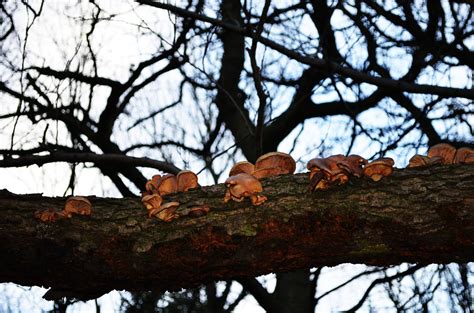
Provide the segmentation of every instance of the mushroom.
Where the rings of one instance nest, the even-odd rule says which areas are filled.
[[[393,170],[394,160],[390,158],[380,158],[369,163],[365,166],[363,171],[365,176],[370,177],[373,181],[377,181],[381,180],[384,176],[388,176],[392,174]]]
[[[296,163],[292,157],[288,154],[280,152],[270,152],[259,157],[255,164],[255,169],[252,175],[258,178],[268,177],[286,174],[293,174],[296,168]]]
[[[178,189],[176,176],[175,176],[171,174],[167,174],[158,179],[158,193],[161,197],[162,196],[167,194],[176,193]]]
[[[409,163],[407,167],[409,168],[426,166],[430,164],[430,158],[427,156],[419,155],[417,154],[410,158]]]
[[[338,154],[325,158],[316,158],[312,159],[308,162],[307,167],[310,171],[310,190],[315,190],[320,189],[324,190],[329,188],[332,184],[336,183],[340,185],[347,183],[349,179],[350,172],[346,169],[350,167],[350,164],[346,162],[346,158],[342,155]],[[347,163],[343,166],[339,166],[345,162]]]
[[[263,191],[262,185],[258,179],[253,176],[249,174],[244,173],[240,173],[230,177],[225,181],[226,189],[224,200],[225,203],[229,202],[231,199],[235,201],[240,202],[246,197],[250,198],[253,205],[259,205],[266,201],[267,197],[257,194]]]
[[[155,216],[162,220],[166,222],[169,222],[179,217],[179,214],[175,213],[175,212],[178,208],[180,204],[179,202],[169,202],[160,206],[160,211],[153,215]]]
[[[146,195],[142,197],[142,202],[145,207],[148,211],[148,215],[149,217],[153,216],[160,211],[160,207],[162,202],[162,197],[158,194],[154,194],[150,195]]]
[[[185,192],[191,189],[194,189],[199,187],[198,182],[198,178],[196,174],[191,171],[187,170],[183,170],[178,173],[176,177],[177,181],[177,190],[181,192]]]
[[[462,163],[469,164],[473,164],[474,162],[474,149],[472,149],[467,147],[464,147],[457,149],[453,161],[454,164],[464,164]]]
[[[59,219],[65,218],[67,216],[62,212],[56,212],[53,208],[49,208],[45,210],[39,210],[34,213],[35,218],[39,219],[43,222],[54,222]]]
[[[74,214],[86,215],[90,215],[92,206],[90,201],[87,198],[79,196],[75,196],[73,197],[69,197],[66,201],[63,211],[65,215],[66,216],[70,218]]]
[[[464,158],[464,163],[467,164],[474,164],[474,153],[472,153],[468,155]]]
[[[191,208],[190,208],[187,215],[191,217],[200,217],[206,215],[210,210],[211,209],[207,206],[196,206]]]
[[[150,193],[159,193],[158,189],[159,185],[159,181],[161,177],[161,175],[157,174],[158,175],[154,175],[150,180],[148,180],[145,186],[146,191],[147,191]]]
[[[359,178],[363,176],[363,168],[368,162],[366,159],[358,155],[350,155],[346,157],[345,158],[345,159],[337,162],[338,167],[345,170],[347,172],[354,176]]]
[[[229,173],[229,176],[234,176],[234,175],[242,173],[251,174],[254,172],[255,166],[251,163],[247,161],[239,161],[241,162],[237,162],[231,169]]]
[[[441,157],[443,160],[442,164],[452,164],[456,152],[456,148],[449,144],[443,143],[439,144],[437,144],[431,147],[428,151],[428,157],[432,158],[437,157]]]

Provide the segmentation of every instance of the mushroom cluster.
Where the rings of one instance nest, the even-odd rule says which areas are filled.
[[[159,175],[155,175],[149,180],[147,182],[145,186],[146,192],[143,193],[143,195],[147,195],[156,194],[162,196],[173,193],[180,192],[185,192],[189,190],[194,189],[199,187],[197,175],[191,171],[187,170],[184,170],[179,172],[176,176],[171,174],[167,174],[163,176]]]
[[[256,162],[255,165],[247,161],[242,161],[235,164],[230,171],[229,178],[225,181],[226,191],[224,201],[226,203],[231,200],[239,202],[243,201],[244,198],[250,198],[253,205],[259,205],[266,201],[267,197],[258,194],[263,191],[263,189],[259,179],[274,176],[288,174],[293,174],[296,168],[296,163],[292,157],[288,154],[280,152],[270,152],[259,157]]]
[[[179,172],[176,176],[171,174],[162,175],[155,175],[149,180],[147,182],[145,186],[146,191],[142,192],[142,202],[148,212],[149,218],[154,216],[166,222],[169,222],[179,217],[179,215],[176,211],[181,203],[177,202],[173,202],[163,203],[162,196],[178,192],[185,192],[199,187],[197,175],[191,171],[187,170],[184,170]],[[203,212],[197,212],[198,209],[190,210],[194,213],[190,216],[199,216],[208,212],[210,210],[206,207],[201,210]]]
[[[44,210],[40,210],[35,212],[35,217],[39,219],[44,222],[54,222],[59,219],[70,218],[75,214],[82,215],[91,215],[92,205],[90,201],[87,198],[79,196],[74,196],[68,198],[65,203],[63,210],[58,212],[51,208]]]
[[[368,161],[359,155],[354,155],[344,156],[339,154],[323,158],[315,158],[310,160],[307,165],[307,169],[310,170],[310,190],[312,191],[320,189],[323,190],[327,189],[333,185],[342,185],[347,183],[352,176],[359,178],[365,176],[370,178],[374,181],[379,181],[382,177],[390,175],[393,171],[394,160],[390,158],[381,158],[368,163]]]
[[[428,156],[418,155],[414,155],[409,161],[408,168],[421,167],[429,166],[439,164],[474,164],[474,149],[464,147],[457,149],[451,145],[444,143],[433,145],[428,151]]]

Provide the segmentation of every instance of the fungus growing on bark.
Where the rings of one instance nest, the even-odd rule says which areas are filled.
[[[258,179],[253,176],[245,173],[241,173],[230,177],[225,181],[226,189],[224,200],[225,203],[229,202],[231,199],[235,201],[240,202],[246,197],[250,198],[253,205],[259,205],[266,201],[267,197],[257,194],[263,191],[262,185]]]
[[[154,215],[160,211],[160,207],[162,202],[162,199],[160,195],[156,194],[151,194],[153,195],[146,195],[142,197],[142,202],[148,212],[148,216],[150,217]]]
[[[191,208],[190,208],[187,215],[191,217],[200,217],[206,215],[210,210],[210,208],[206,206],[196,206]]]
[[[255,164],[255,169],[252,175],[258,178],[268,177],[286,174],[293,174],[296,168],[296,163],[292,157],[288,154],[280,152],[270,152],[259,157]]]
[[[340,155],[335,155],[325,158],[315,158],[310,160],[307,165],[308,170],[310,170],[310,189],[311,191],[319,189],[323,190],[328,189],[331,185],[336,184],[342,185],[348,182],[350,171],[346,168],[350,168],[351,166],[346,160],[345,156],[338,154]],[[342,167],[340,165],[345,162],[346,162]]]
[[[378,181],[385,177],[390,175],[394,172],[393,171],[394,160],[390,158],[381,158],[368,163],[364,168],[364,175],[371,178],[374,181]]]
[[[410,158],[409,163],[407,167],[409,168],[418,167],[427,166],[431,164],[430,159],[428,156],[425,156],[417,154]]]
[[[472,149],[467,147],[463,147],[458,149],[457,148],[453,161],[454,164],[473,164],[474,162],[474,149]]]
[[[254,172],[255,166],[251,163],[247,161],[240,161],[242,162],[237,162],[231,169],[229,173],[229,176],[233,176],[242,173],[251,174]]]
[[[177,181],[177,190],[181,192],[185,192],[191,189],[194,189],[199,187],[198,183],[198,179],[197,175],[193,172],[188,170],[183,170],[178,173],[176,177]]]
[[[176,176],[175,176],[171,174],[167,174],[158,179],[158,194],[161,196],[168,194],[175,193],[178,191],[178,188]]]
[[[65,218],[71,218],[73,214],[86,215],[90,215],[92,207],[91,202],[87,198],[79,196],[72,196],[67,199],[63,211],[58,212],[51,208],[44,210],[39,210],[34,213],[35,218],[37,218],[44,222],[54,222],[57,220]]]
[[[87,198],[79,196],[72,196],[74,197],[69,197],[66,201],[63,211],[65,215],[66,216],[70,218],[73,214],[86,215],[90,215],[92,207],[91,203]]]
[[[456,152],[456,148],[450,145],[445,143],[441,143],[433,146],[428,150],[428,158],[429,156],[431,160],[432,159],[436,157],[441,157],[443,161],[441,162],[444,164],[452,164]]]
[[[58,212],[53,209],[53,208],[49,208],[45,210],[39,210],[34,213],[35,218],[39,219],[43,222],[54,222],[59,219],[65,218],[67,216],[62,212]]]
[[[158,189],[159,185],[159,180],[161,179],[161,175],[157,174],[158,175],[154,175],[150,180],[148,180],[145,186],[146,191],[150,193],[148,194],[159,193]]]
[[[175,212],[178,208],[180,204],[179,202],[169,202],[160,206],[159,212],[153,215],[155,216],[162,220],[166,222],[169,222],[179,217],[179,214],[175,213]]]
[[[363,176],[363,168],[368,162],[366,159],[358,155],[349,155],[342,160],[337,162],[339,168],[341,168],[352,175],[359,178]]]

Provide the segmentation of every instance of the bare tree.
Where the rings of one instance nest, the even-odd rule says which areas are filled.
[[[37,1],[5,1],[0,4],[0,120],[2,131],[0,168],[69,162],[67,177],[57,186],[67,194],[75,194],[81,187],[80,176],[94,167],[101,182],[110,182],[122,196],[135,196],[155,170],[174,174],[182,168],[193,169],[208,184],[223,182],[232,163],[244,159],[254,162],[263,153],[279,150],[291,153],[297,160],[301,170],[310,158],[320,155],[358,153],[368,158],[392,155],[402,167],[410,156],[442,141],[457,146],[474,147],[472,70],[474,57],[472,50],[474,24],[472,4],[461,1],[286,1],[280,3],[230,0],[213,1],[189,0],[176,5],[148,0],[115,2],[113,7],[102,1],[71,3]],[[351,310],[355,311],[367,302],[372,290],[382,289],[396,308],[402,310],[428,310],[435,302],[432,296],[441,290],[450,296],[451,305],[467,311],[472,308],[471,266],[467,264],[423,269],[427,278],[416,277],[419,265],[397,268],[369,268],[333,289],[337,291],[359,277],[374,277],[367,291]],[[255,279],[242,279],[239,301],[250,293],[265,310],[277,312],[300,312],[314,310],[325,293],[317,289],[323,268],[276,274],[276,287],[271,293]],[[214,285],[202,287],[207,301],[201,301],[196,290],[174,297],[170,302],[185,306],[190,310],[231,311],[239,302],[226,301],[231,282],[226,282],[223,294],[218,294]],[[134,303],[159,301],[161,294],[137,295]],[[411,277],[413,281],[409,294],[402,283],[405,277]]]

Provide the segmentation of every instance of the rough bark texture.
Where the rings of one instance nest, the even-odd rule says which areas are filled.
[[[33,217],[34,210],[51,207],[61,209],[65,199],[43,197],[39,195],[14,195],[7,192],[0,193],[0,281],[18,283],[24,285],[44,285],[76,295],[95,295],[113,289],[142,290],[175,290],[181,287],[191,287],[214,280],[253,276],[316,266],[330,266],[346,262],[382,265],[406,262],[429,263],[461,262],[474,261],[474,166],[466,165],[395,171],[394,175],[377,183],[364,179],[353,179],[349,185],[333,187],[330,191],[307,193],[308,174],[287,175],[263,180],[264,193],[270,199],[261,206],[252,207],[249,202],[223,204],[224,185],[216,185],[164,198],[181,202],[180,212],[184,212],[188,206],[206,204],[212,211],[206,216],[197,218],[183,217],[169,223],[147,218],[145,210],[138,198],[111,199],[90,197],[93,207],[93,216],[78,216],[53,223],[43,223]]]

